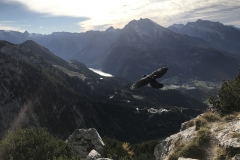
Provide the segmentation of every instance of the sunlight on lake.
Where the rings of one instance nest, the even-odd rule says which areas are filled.
[[[103,72],[100,70],[95,69],[91,68],[89,68],[89,69],[98,74],[102,76],[108,77],[112,77],[114,76],[108,73]]]

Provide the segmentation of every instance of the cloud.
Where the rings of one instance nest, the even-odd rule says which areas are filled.
[[[223,22],[229,23],[233,23],[239,19],[237,15],[240,15],[240,0],[233,0],[229,1],[223,0],[123,0],[119,1],[107,0],[80,0],[82,1],[76,0],[4,0],[9,3],[15,2],[23,4],[27,9],[33,12],[40,13],[44,16],[49,17],[55,16],[76,17],[86,17],[86,19],[79,20],[78,24],[81,31],[93,30],[98,28],[104,30],[110,26],[114,26],[114,28],[121,28],[125,26],[130,20],[142,18],[147,18],[151,19],[161,25],[166,27],[174,23],[186,23],[189,21],[195,21],[198,19],[204,19]]]
[[[15,31],[24,32],[25,30],[19,27],[8,26],[0,23],[0,30],[7,30],[7,31],[11,30]]]
[[[33,25],[23,24],[18,26],[25,27],[31,27]]]
[[[12,30],[22,32],[26,31],[25,30],[25,29],[22,28],[25,27],[30,27],[30,25],[18,25],[20,24],[16,21],[6,21],[2,20],[4,21],[0,21],[0,30],[9,30],[7,31]]]
[[[108,24],[101,24],[103,25],[99,25],[93,26],[94,31],[95,30],[104,30],[110,26],[112,25]]]

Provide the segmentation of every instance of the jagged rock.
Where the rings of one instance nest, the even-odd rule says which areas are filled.
[[[70,145],[75,151],[77,153],[82,157],[80,158],[85,158],[89,155],[90,151],[94,150],[98,152],[100,155],[103,154],[103,146],[105,145],[95,128],[92,128],[88,129],[77,129],[70,135],[66,141],[66,143]],[[99,158],[98,156],[97,158]]]
[[[189,123],[193,122],[194,124],[194,120],[202,116],[204,114],[201,114],[199,115],[195,118],[185,122],[181,124],[181,128],[180,131],[182,131],[188,128]]]
[[[163,160],[167,159],[170,154],[174,151],[175,144],[176,144],[175,142],[179,141],[186,142],[190,141],[192,137],[194,137],[196,133],[195,128],[195,126],[194,126],[171,136],[167,138],[158,145],[156,146],[154,150],[154,154],[156,158],[156,160]]]
[[[226,124],[224,129],[220,132],[218,133],[216,137],[220,143],[219,143],[222,147],[227,148],[233,148],[237,149],[236,148],[240,149],[240,142],[239,138],[232,138],[231,134],[232,136],[234,133],[238,133],[239,135],[240,131],[240,122],[239,120],[237,121],[230,122]]]
[[[188,126],[189,121],[187,121],[181,124],[181,128],[180,131],[182,131],[186,129],[187,129],[187,124]]]
[[[88,155],[86,159],[87,160],[95,160],[99,158],[101,158],[101,156],[97,151],[93,150],[91,150],[91,151]]]

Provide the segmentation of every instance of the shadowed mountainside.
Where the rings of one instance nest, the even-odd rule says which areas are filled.
[[[131,91],[128,86],[132,83],[124,79],[111,77],[102,77],[89,70],[81,63],[74,61],[66,62],[52,54],[48,55],[48,50],[31,41],[29,41],[21,45],[15,45],[5,41],[0,41],[0,56],[1,70],[0,77],[1,81],[0,88],[1,102],[0,107],[2,112],[0,113],[1,121],[0,130],[3,137],[5,130],[19,126],[25,127],[32,126],[47,127],[51,133],[59,137],[66,138],[75,128],[88,128],[93,127],[97,129],[102,136],[106,135],[120,140],[136,142],[143,140],[165,136],[178,131],[181,123],[198,114],[207,106],[192,98],[177,91],[172,90],[166,91],[156,90],[146,87],[142,90]],[[154,114],[148,113],[146,109],[137,111],[135,107],[144,108],[150,108],[154,107],[159,108],[164,107],[170,111],[160,114]],[[55,59],[53,64],[49,63]],[[35,48],[39,52],[34,52]],[[173,102],[172,97],[176,97]],[[113,98],[110,97],[114,94]]]

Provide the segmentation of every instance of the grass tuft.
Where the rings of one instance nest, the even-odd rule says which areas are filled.
[[[240,133],[230,133],[230,137],[232,138],[236,138],[240,139]]]
[[[196,131],[200,129],[202,127],[206,127],[208,125],[208,121],[204,118],[201,117],[195,120],[195,124],[196,128],[195,129]]]
[[[239,114],[240,113],[236,112],[231,114],[230,114],[223,117],[222,119],[225,121],[231,121],[237,119]]]
[[[203,114],[202,118],[206,119],[208,122],[214,122],[222,120],[221,119],[220,115],[215,113],[209,112],[207,112]]]
[[[181,141],[177,141],[176,145],[175,146],[175,151],[170,155],[168,159],[171,160],[176,160],[180,157],[184,157],[193,158],[202,159],[205,154],[205,151],[203,146],[209,143],[211,136],[210,138],[211,133],[207,127],[201,127],[198,132],[195,138],[189,142],[188,143],[184,143]]]

